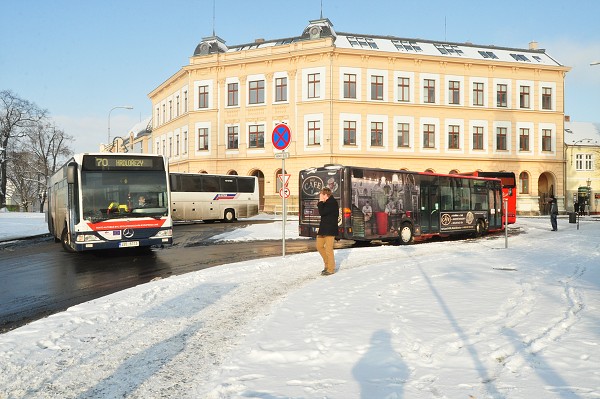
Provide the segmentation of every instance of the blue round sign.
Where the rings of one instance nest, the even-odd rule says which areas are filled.
[[[291,139],[291,132],[289,128],[286,124],[279,124],[275,126],[272,135],[272,142],[275,148],[279,150],[283,150],[289,146]]]

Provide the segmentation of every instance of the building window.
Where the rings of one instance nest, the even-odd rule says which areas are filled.
[[[507,128],[505,127],[497,127],[496,140],[496,149],[499,150],[507,150]]]
[[[172,100],[169,100],[169,119],[170,121],[173,117],[173,115]]]
[[[409,128],[409,124],[407,123],[398,123],[397,126],[397,143],[398,147],[403,147],[405,148],[410,146]]]
[[[258,80],[256,81],[250,81],[248,91],[249,89],[249,104],[263,104],[265,100],[265,85],[264,80]]]
[[[287,101],[287,77],[281,77],[275,79],[275,101],[278,102]]]
[[[198,141],[197,139],[198,145],[198,150],[208,150],[209,146],[208,142],[209,138],[208,133],[208,128],[198,128]]]
[[[576,154],[576,170],[580,171],[583,170],[583,154]]]
[[[526,108],[526,109],[530,108],[530,87],[528,86],[520,86],[520,97],[519,95],[520,101],[520,108]]]
[[[227,86],[227,105],[230,106],[238,106],[239,104],[239,84],[237,83],[229,83]]]
[[[423,98],[424,103],[435,103],[435,80],[431,79],[425,79],[424,82],[424,100]]]
[[[473,149],[476,150],[482,150],[484,149],[483,145],[484,141],[484,128],[481,126],[473,126]]]
[[[187,113],[188,111],[188,94],[187,90],[185,91],[184,92],[184,113]]]
[[[315,98],[319,98],[320,94],[320,73],[316,73],[312,74],[308,74],[307,78],[308,84],[308,98],[310,99]]]
[[[156,110],[156,126],[159,126],[160,124],[160,107],[157,107]]]
[[[188,133],[186,130],[183,134],[183,145],[182,154],[187,154],[188,144]]]
[[[166,123],[167,119],[166,118],[166,106],[164,103],[162,106],[162,119],[163,123]]]
[[[203,108],[208,108],[209,92],[208,87],[209,86],[205,85],[203,86],[199,86],[198,91],[198,108],[205,109]]]
[[[383,146],[383,122],[371,122],[371,146]]]
[[[344,137],[344,145],[356,145],[356,121],[344,121],[344,133],[343,131]]]
[[[529,151],[530,147],[530,133],[528,128],[520,128],[519,133],[519,150],[522,151]]]
[[[475,82],[473,85],[473,105],[476,106],[483,106],[484,104],[484,84],[479,82]]]
[[[542,129],[542,151],[547,152],[551,152],[552,150],[552,130],[548,129]]]
[[[173,156],[173,141],[172,137],[169,137],[168,140],[168,154],[166,154],[170,157]]]
[[[449,92],[449,103],[452,104],[456,104],[454,105],[460,104],[460,82],[458,81],[450,81],[448,86]]]
[[[529,192],[529,177],[528,173],[524,172],[521,172],[519,176],[520,193],[523,194],[528,194]]]
[[[179,156],[180,148],[180,135],[178,134],[176,134],[175,139],[175,156]]]
[[[238,126],[228,126],[227,129],[227,149],[238,149],[239,141],[239,137]]]
[[[320,121],[308,121],[307,128],[308,138],[307,143],[308,141],[308,145],[320,145]]]
[[[356,99],[356,80],[357,78],[355,74],[344,74],[344,80],[343,84],[344,90],[343,94],[344,98]]]
[[[375,75],[371,76],[371,100],[383,100],[383,76],[378,76]]]
[[[593,154],[585,154],[585,168],[587,171],[591,171],[594,170],[593,163]]]
[[[433,124],[424,124],[423,127],[423,148],[435,148],[435,125]]]
[[[410,83],[410,79],[406,77],[399,77],[398,80],[398,101],[403,102],[409,102],[410,100],[410,93],[409,89]]]
[[[497,87],[497,107],[501,107],[503,108],[507,107],[507,85],[505,84],[498,84]]]
[[[460,135],[460,126],[456,125],[449,125],[448,128],[448,148],[451,149],[459,149],[460,147],[459,141]]]
[[[542,90],[542,109],[545,110],[551,110],[552,108],[552,88],[547,87],[543,87]]]
[[[179,117],[180,115],[180,97],[178,94],[176,97],[176,116]]]
[[[248,148],[264,148],[264,125],[249,125],[249,141]]]

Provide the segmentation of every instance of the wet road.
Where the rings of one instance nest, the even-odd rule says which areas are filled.
[[[272,256],[282,256],[281,240],[225,243],[216,243],[206,240],[215,235],[245,226],[247,222],[177,225],[174,230],[174,245],[170,247],[143,251],[137,250],[118,250],[107,252],[70,254],[63,251],[61,245],[48,238],[21,241],[16,244],[0,247],[0,333],[16,328],[29,322],[66,309],[74,305],[148,282],[155,278],[165,278],[227,263]],[[314,251],[314,241],[304,240],[286,240],[286,254]],[[335,248],[349,246],[353,242],[337,242]],[[270,221],[254,221],[251,223],[270,223]]]

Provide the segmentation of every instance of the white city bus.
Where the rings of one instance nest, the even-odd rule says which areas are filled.
[[[196,221],[213,222],[219,220],[226,222],[231,222],[236,219],[254,216],[258,214],[259,206],[259,186],[256,176],[221,175],[211,174],[170,173],[171,207],[173,221]]]
[[[69,252],[102,249],[172,245],[172,222],[169,204],[168,164],[165,157],[159,155],[137,154],[85,153],[76,155],[48,179],[48,203],[47,220],[49,230],[57,242],[62,242],[63,248]]]

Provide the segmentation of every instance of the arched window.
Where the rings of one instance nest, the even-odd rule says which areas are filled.
[[[426,169],[425,172],[426,173],[435,173],[435,171],[433,169],[429,168],[430,169]]]
[[[521,172],[519,176],[519,183],[520,193],[523,194],[529,194],[529,176],[527,172]]]
[[[231,170],[227,172],[227,175],[238,175],[237,171],[235,170]]]
[[[450,171],[449,174],[458,174],[460,173],[456,170],[454,169]]]

